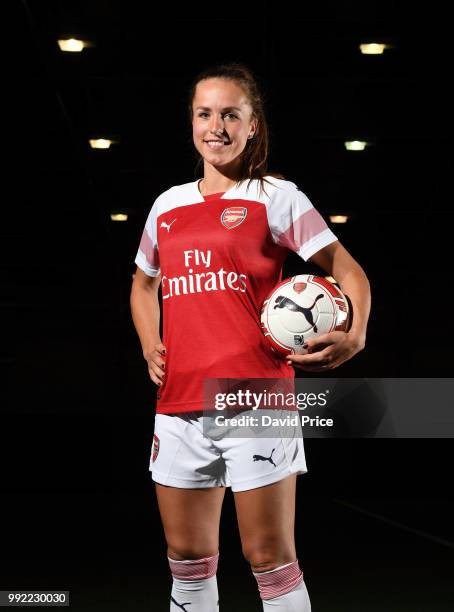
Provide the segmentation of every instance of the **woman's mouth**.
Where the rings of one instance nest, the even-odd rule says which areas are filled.
[[[225,143],[222,141],[204,141],[207,146],[211,149],[214,150],[218,150],[222,148],[224,146],[228,144],[229,143]]]

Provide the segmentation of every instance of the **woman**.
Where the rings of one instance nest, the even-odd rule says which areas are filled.
[[[364,348],[370,305],[369,283],[363,270],[340,243],[305,195],[291,182],[267,172],[268,132],[259,88],[251,72],[239,63],[207,69],[195,79],[188,99],[194,145],[203,163],[203,179],[172,187],[157,198],[148,216],[136,259],[137,269],[131,291],[132,315],[151,379],[158,385],[158,403],[150,464],[166,539],[168,559],[173,578],[170,611],[216,612],[219,604],[216,578],[221,508],[226,486],[232,486],[243,551],[257,580],[264,610],[309,612],[310,601],[296,553],[294,531],[296,475],[307,472],[302,436],[295,439],[267,438],[267,448],[255,438],[211,439],[203,435],[203,381],[209,378],[294,378],[293,366],[312,373],[333,369]],[[282,265],[290,249],[334,276],[353,304],[354,320],[349,332],[332,332],[308,341],[310,353],[279,359],[271,352],[261,332],[259,320],[260,307],[266,295],[281,278]],[[159,336],[160,309],[157,290],[162,285],[164,343]]]

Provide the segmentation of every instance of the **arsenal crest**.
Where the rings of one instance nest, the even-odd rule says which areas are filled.
[[[157,435],[155,434],[153,435],[152,454],[152,461],[155,462],[159,453],[160,441]]]
[[[223,225],[228,229],[232,229],[238,226],[245,220],[247,213],[247,208],[243,207],[230,207],[232,208],[227,208],[222,212],[220,220]]]
[[[297,293],[299,294],[306,288],[307,284],[307,283],[302,282],[298,282],[293,284],[293,290]]]

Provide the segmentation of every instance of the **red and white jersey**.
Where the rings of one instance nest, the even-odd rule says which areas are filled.
[[[272,289],[282,278],[282,266],[290,249],[307,261],[314,253],[338,239],[305,194],[292,182],[266,175],[265,191],[260,192],[258,179],[231,188],[226,192],[202,196],[199,190],[200,180],[172,187],[157,197],[147,218],[135,262],[148,276],[161,275],[163,330],[163,344],[167,347],[165,378],[158,392],[157,413],[173,413],[204,410],[203,381],[208,378],[294,378],[294,368],[273,353],[261,330],[260,311],[263,301]]]

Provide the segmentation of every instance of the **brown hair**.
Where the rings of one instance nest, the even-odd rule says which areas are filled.
[[[238,185],[249,178],[248,189],[253,179],[260,179],[260,190],[264,189],[264,182],[270,183],[264,177],[266,175],[281,179],[286,179],[282,174],[267,172],[267,159],[269,151],[269,132],[264,109],[264,98],[260,90],[257,80],[249,69],[241,63],[230,63],[211,67],[204,70],[193,80],[189,93],[188,105],[189,119],[192,124],[193,117],[193,103],[197,85],[200,81],[211,78],[221,78],[234,81],[245,91],[252,108],[252,116],[257,119],[257,128],[253,138],[247,141],[245,148],[241,154],[242,160]],[[197,153],[198,160],[195,169],[195,175],[204,158]]]

